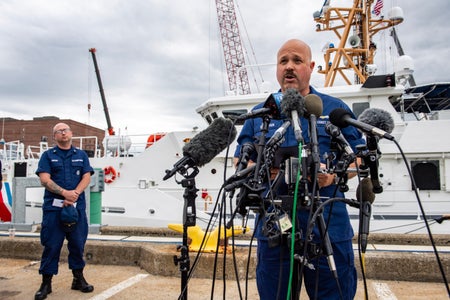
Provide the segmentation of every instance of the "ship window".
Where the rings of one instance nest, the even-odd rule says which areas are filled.
[[[207,124],[211,124],[212,123],[212,119],[210,115],[206,115],[206,117],[205,117],[207,122],[209,123]]]
[[[14,165],[14,177],[26,177],[27,175],[27,163],[23,162],[16,162]]]
[[[247,111],[246,109],[236,109],[234,110],[223,110],[222,113],[224,117],[229,119],[234,120],[239,116],[248,112]],[[241,125],[243,124],[245,120],[237,120],[236,125]]]
[[[364,110],[369,108],[369,103],[367,102],[361,102],[357,103],[353,103],[352,108],[353,113],[355,114],[356,118],[358,118],[358,117]]]
[[[430,160],[428,161],[412,161],[411,166],[414,179],[417,187],[421,190],[440,190],[440,181],[439,160]]]
[[[218,117],[217,113],[215,112],[214,111],[211,115],[213,119],[217,119]]]

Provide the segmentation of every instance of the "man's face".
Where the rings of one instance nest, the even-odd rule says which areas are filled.
[[[298,41],[290,41],[285,44],[282,47],[279,51],[277,57],[277,79],[283,92],[290,88],[296,89],[304,96],[309,93],[309,83],[311,74],[314,67],[314,62],[311,62],[311,56],[309,48],[304,44]]]
[[[59,143],[65,143],[70,141],[72,137],[72,132],[70,128],[67,124],[64,124],[60,123],[62,124],[57,124],[54,128],[54,139]]]

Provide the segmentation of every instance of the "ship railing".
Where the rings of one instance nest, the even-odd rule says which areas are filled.
[[[29,159],[39,159],[43,153],[47,150],[48,150],[48,142],[44,141],[43,141],[39,143],[39,146],[33,146],[29,145],[27,148],[26,152],[28,160]]]
[[[10,160],[23,160],[25,159],[24,154],[24,144],[19,140],[15,140],[17,141],[5,142],[3,145],[3,149],[0,149],[0,156],[1,160],[5,161]]]
[[[102,152],[99,146],[98,141],[98,137],[96,136],[81,136],[79,137],[73,137],[72,139],[74,146],[78,147],[78,148],[83,150],[87,153],[89,157],[94,157],[96,158],[101,157]]]

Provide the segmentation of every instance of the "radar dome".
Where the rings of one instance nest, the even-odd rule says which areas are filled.
[[[399,76],[411,75],[414,71],[414,64],[413,60],[410,56],[406,55],[401,55],[398,59],[396,63],[395,70],[396,75]]]
[[[403,21],[404,19],[403,10],[399,7],[394,7],[389,11],[388,15],[388,19],[392,21],[396,21],[399,23]]]

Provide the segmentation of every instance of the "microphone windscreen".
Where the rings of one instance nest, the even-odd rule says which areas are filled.
[[[318,95],[313,94],[309,94],[305,96],[305,108],[306,106],[305,116],[308,117],[312,114],[316,116],[317,117],[321,116],[323,111],[323,103],[321,99]]]
[[[305,99],[300,95],[296,89],[287,89],[283,96],[283,98],[280,105],[282,114],[286,116],[291,116],[291,112],[293,111],[297,111],[299,117],[303,116],[305,112]]]
[[[209,162],[229,145],[235,138],[237,133],[236,129],[231,120],[223,118],[217,118],[212,122],[210,126],[193,137],[190,142],[183,147],[183,156],[190,156],[195,161],[197,166],[201,167]]]
[[[365,123],[378,128],[388,133],[392,133],[395,126],[393,119],[390,113],[382,109],[376,108],[368,108],[363,111],[358,118],[358,121]]]
[[[340,128],[344,128],[348,126],[348,123],[346,122],[346,118],[350,117],[351,119],[351,113],[346,110],[342,108],[335,108],[329,115],[329,119],[332,124]]]
[[[277,92],[279,93],[272,93],[266,100],[263,106],[265,108],[270,108],[270,114],[272,119],[281,119],[285,118],[285,116],[281,116],[281,104],[280,104],[283,97],[283,93]]]
[[[356,196],[357,200],[361,202],[363,201],[367,201],[371,203],[371,204],[374,202],[375,198],[375,194],[373,191],[373,185],[371,179],[368,177],[362,179],[358,186],[356,190]]]

